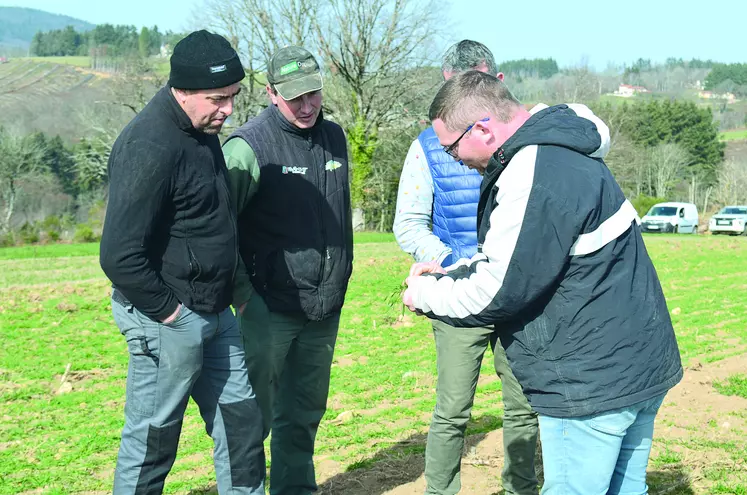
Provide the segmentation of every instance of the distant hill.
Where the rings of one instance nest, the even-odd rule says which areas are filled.
[[[72,17],[50,13],[36,9],[17,7],[0,7],[0,49],[28,49],[34,35],[38,31],[46,31],[63,28],[69,25],[73,26],[77,31],[87,31],[93,29],[95,25]]]

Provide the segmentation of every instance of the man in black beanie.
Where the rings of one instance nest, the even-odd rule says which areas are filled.
[[[100,251],[101,267],[112,282],[112,315],[127,343],[129,354],[124,425],[114,480],[114,494],[161,494],[165,479],[174,462],[184,413],[190,396],[195,400],[215,445],[214,460],[219,494],[264,494],[265,463],[262,439],[262,420],[248,376],[240,333],[231,309],[232,288],[239,261],[235,217],[229,197],[226,167],[217,134],[233,109],[233,102],[245,73],[236,52],[223,37],[200,30],[187,36],[175,46],[169,82],[124,129],[113,146],[109,161],[109,200]]]

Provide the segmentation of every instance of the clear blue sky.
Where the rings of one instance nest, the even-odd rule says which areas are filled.
[[[497,60],[524,58],[554,57],[561,66],[577,65],[584,59],[597,69],[604,69],[609,62],[619,64],[632,62],[640,57],[660,61],[670,57],[712,59],[725,62],[747,62],[747,41],[743,35],[747,21],[747,0],[722,0],[714,4],[676,0],[621,0],[604,2],[597,0],[535,0],[470,2],[453,0],[449,20],[451,26],[448,39],[443,40],[443,49],[450,42],[471,38],[485,43],[495,53]],[[163,30],[184,30],[194,27],[194,10],[203,0],[0,0],[0,5],[24,6],[67,15],[95,23],[133,24],[139,27],[157,25]]]

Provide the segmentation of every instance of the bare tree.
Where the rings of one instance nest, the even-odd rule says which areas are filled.
[[[112,77],[112,81],[109,86],[110,92],[109,102],[123,107],[131,111],[130,116],[138,114],[147,104],[159,88],[165,84],[167,78],[156,71],[152,63],[145,58],[133,56],[123,61],[123,71]]]
[[[353,108],[352,120],[363,119],[367,133],[387,123],[399,120],[410,99],[410,90],[414,81],[419,81],[418,69],[431,65],[435,58],[431,47],[438,34],[438,7],[429,0],[326,0],[325,8],[314,22],[316,33],[322,54],[329,62],[332,71],[350,90],[345,100],[336,102],[338,106]]]
[[[43,155],[44,149],[30,140],[23,138],[0,127],[0,198],[2,202],[2,209],[0,215],[0,233],[5,233],[9,230],[10,224],[16,205],[16,201],[24,181],[43,175],[46,167],[43,161]]]
[[[206,27],[224,35],[241,56],[247,75],[246,79],[242,82],[242,91],[237,98],[232,121],[240,125],[260,111],[266,104],[264,89],[266,81],[264,74],[271,55],[280,48],[290,45],[304,46],[313,51],[314,40],[312,22],[317,15],[318,3],[312,0],[206,0],[203,7],[196,16],[196,22],[202,27]],[[206,25],[202,20],[206,18],[210,20]]]
[[[81,108],[76,116],[80,123],[81,135],[87,137],[81,139],[75,149],[74,160],[75,181],[81,191],[88,192],[99,189],[107,183],[107,166],[110,153],[115,141],[123,128],[133,116],[126,108],[130,109],[130,105],[113,105],[108,102],[98,102],[97,106]],[[128,99],[129,103],[139,112],[142,109],[136,99]]]
[[[403,160],[412,142],[423,128],[419,125],[408,128],[400,129],[390,132],[385,130],[381,136],[381,142],[376,148],[372,161],[372,174],[365,182],[366,206],[370,226],[381,232],[391,229],[395,214],[398,187]]]
[[[693,161],[688,152],[679,145],[675,143],[662,143],[652,149],[649,156],[649,166],[652,179],[652,184],[654,192],[657,197],[666,198],[677,179],[681,176],[681,172]]]
[[[747,204],[747,160],[743,160],[739,161],[732,159],[726,161],[722,167],[719,173],[718,181],[715,192],[715,200],[724,205],[735,204]]]
[[[433,94],[436,82],[425,77],[424,68],[431,66],[440,53],[433,50],[445,26],[441,17],[444,10],[432,0],[211,0],[206,0],[201,16],[212,20],[210,27],[228,36],[237,48],[249,69],[249,84],[265,85],[261,74],[270,55],[279,48],[290,44],[301,45],[313,53],[318,53],[326,71],[324,96],[326,113],[344,128],[349,139],[353,172],[353,200],[356,206],[364,206],[366,182],[372,173],[371,161],[377,145],[377,135],[384,128],[406,126],[421,119],[423,110],[412,107],[419,104],[423,93]]]
[[[433,47],[444,25],[441,21],[442,9],[432,0],[325,0],[314,25],[321,52],[339,86],[339,91],[329,93],[328,103],[335,113],[335,118],[346,130],[349,138],[353,168],[352,190],[353,202],[356,207],[363,207],[366,199],[365,186],[373,173],[372,158],[376,145],[378,132],[385,126],[401,125],[403,120],[412,120],[412,106],[420,88],[432,94],[435,87],[422,88],[423,78],[422,69],[433,64],[439,53],[434,52]]]
[[[643,194],[649,194],[646,170],[648,166],[648,162],[644,157],[646,154],[644,150],[633,142],[626,135],[618,133],[613,125],[609,125],[612,137],[610,151],[605,160],[605,162],[626,194],[634,197]]]

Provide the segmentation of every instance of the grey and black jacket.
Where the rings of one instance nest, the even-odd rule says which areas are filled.
[[[602,143],[595,125],[564,104],[543,110],[530,118],[492,157],[483,179],[478,209],[479,253],[446,275],[419,277],[413,285],[413,305],[432,318],[463,327],[496,324],[512,368],[533,409],[542,414],[559,417],[579,417],[625,407],[661,395],[680,381],[683,373],[677,343],[662,289],[639,230],[637,213],[602,160],[593,156]]]

